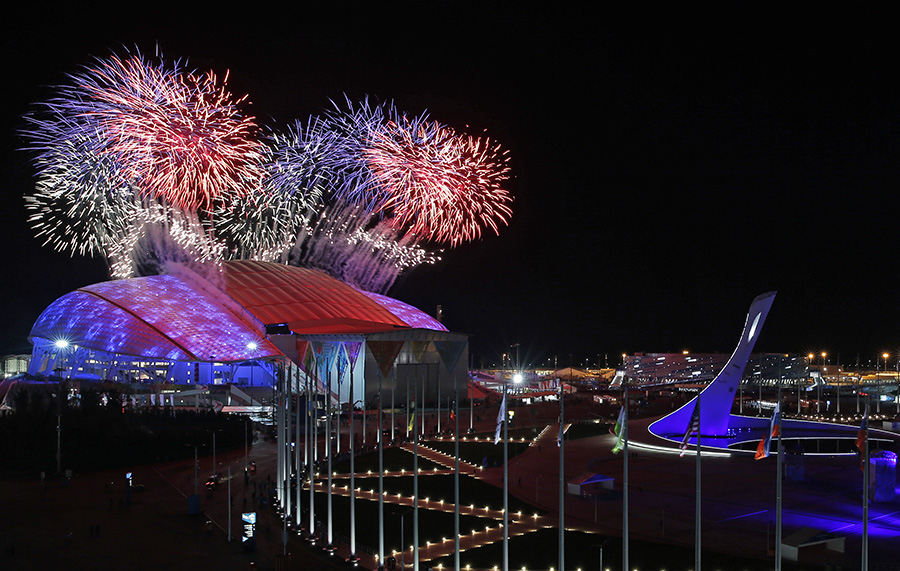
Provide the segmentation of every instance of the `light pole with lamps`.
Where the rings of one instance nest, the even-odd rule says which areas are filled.
[[[61,474],[61,411],[63,392],[65,387],[62,373],[67,369],[64,367],[57,367],[54,370],[60,378],[57,399],[57,442],[56,465],[56,472]]]
[[[508,505],[509,485],[508,462],[508,427],[509,417],[508,394],[508,379],[504,374],[504,389],[502,418],[503,426],[503,489],[504,493],[503,508],[503,567],[504,571],[509,571],[509,528],[509,512]],[[518,385],[522,381],[522,377],[520,373],[516,372],[513,377],[514,383]]]

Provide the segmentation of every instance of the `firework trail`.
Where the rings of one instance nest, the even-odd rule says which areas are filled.
[[[401,274],[422,264],[433,264],[441,259],[438,254],[432,253],[417,245],[411,237],[399,236],[397,231],[388,221],[378,221],[377,216],[361,207],[345,204],[336,204],[326,208],[312,223],[304,227],[298,235],[289,262],[294,265],[319,269],[359,289],[379,293],[385,293]]]
[[[224,257],[224,246],[215,240],[194,214],[180,212],[156,203],[149,203],[132,209],[127,224],[114,243],[110,245],[108,253],[112,277],[121,279],[135,276],[168,273],[170,265],[185,266],[202,275],[210,275],[217,272]]]
[[[326,146],[321,133],[312,121],[307,127],[298,121],[285,134],[273,133],[269,135],[264,156],[265,175],[260,191],[239,196],[217,210],[213,218],[216,236],[227,244],[229,258],[271,261],[282,259],[295,243],[298,234],[314,214],[322,208],[327,182],[326,174],[322,166]]]

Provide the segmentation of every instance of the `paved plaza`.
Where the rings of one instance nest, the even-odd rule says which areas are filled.
[[[228,482],[209,492],[202,489],[205,478],[213,469],[211,457],[201,458],[199,471],[203,516],[187,516],[187,495],[194,493],[193,462],[189,460],[134,468],[134,483],[143,485],[128,501],[124,492],[125,470],[77,475],[69,481],[57,479],[0,482],[0,504],[6,517],[0,537],[0,569],[139,569],[202,568],[231,569],[346,569],[347,542],[336,541],[337,553],[331,558],[296,534],[288,532],[289,559],[283,559],[282,522],[271,505],[262,503],[275,472],[276,446],[261,440],[251,448],[249,460],[257,463],[257,470],[245,484],[243,450],[218,455],[219,473],[232,472],[232,542],[228,542]],[[757,559],[764,564],[774,542],[775,458],[756,462],[749,456],[704,458],[703,465],[703,549]],[[806,456],[804,481],[784,481],[785,536],[804,526],[846,537],[845,554],[812,547],[800,556],[804,568],[856,569],[861,545],[861,475],[854,457]],[[694,541],[695,457],[632,448],[630,452],[630,538],[643,545],[692,547]],[[557,428],[548,406],[532,415],[539,436],[509,463],[511,495],[540,509],[540,516],[511,514],[510,537],[525,536],[558,525],[558,465]],[[566,479],[591,471],[615,478],[615,489],[591,499],[568,495],[565,502],[566,528],[607,537],[621,537],[623,458],[612,454],[612,434],[566,441]],[[900,535],[900,511],[896,502],[870,505],[870,562],[883,569],[896,569],[894,545]],[[484,531],[462,529],[463,566],[466,551],[502,541],[502,510],[466,505],[460,513],[493,521]],[[439,446],[426,440],[418,448],[423,460],[435,463],[420,479],[453,474],[453,458],[436,450]],[[239,512],[255,510],[260,514],[257,551],[245,552],[240,543]],[[422,561],[453,557],[452,523],[442,541],[419,546]],[[502,469],[461,462],[464,475],[502,488]],[[385,496],[386,513],[412,508],[411,497]],[[453,502],[420,499],[420,509],[453,513]],[[492,414],[477,414],[475,429],[490,438]],[[359,551],[361,568],[378,567],[370,545]],[[349,495],[345,473],[335,477],[334,497]],[[649,419],[631,422],[632,439],[644,438]],[[359,490],[358,501],[377,503],[377,491]],[[590,405],[572,405],[572,417],[590,415]],[[619,565],[620,554],[606,550],[606,567]],[[407,544],[412,536],[412,516],[407,517]],[[410,474],[388,472],[385,479]],[[357,478],[372,478],[372,474],[359,471]],[[315,489],[324,492],[326,484],[319,480]],[[411,457],[412,443],[401,446]],[[468,414],[462,415],[461,424],[467,428]],[[336,513],[335,519],[345,520],[347,513]],[[371,528],[374,521],[357,522]]]

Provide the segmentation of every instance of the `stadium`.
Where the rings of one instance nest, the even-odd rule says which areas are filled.
[[[411,381],[417,381],[427,404],[450,398],[454,384],[465,385],[468,356],[468,336],[452,333],[434,318],[409,305],[387,296],[360,291],[322,272],[275,263],[251,261],[227,261],[209,278],[181,266],[167,274],[110,281],[86,286],[62,296],[44,310],[29,333],[34,348],[27,377],[39,381],[69,381],[73,390],[86,383],[122,383],[131,387],[132,404],[204,407],[250,407],[257,411],[272,400],[279,377],[290,379],[299,391],[308,382],[317,383],[320,393],[329,386],[334,402],[367,402],[377,398],[378,382],[401,404]],[[353,375],[354,395],[349,394]]]

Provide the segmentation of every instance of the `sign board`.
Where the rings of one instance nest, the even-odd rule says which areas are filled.
[[[242,544],[246,546],[252,546],[255,541],[255,533],[257,521],[257,513],[254,512],[241,513],[242,527]]]

